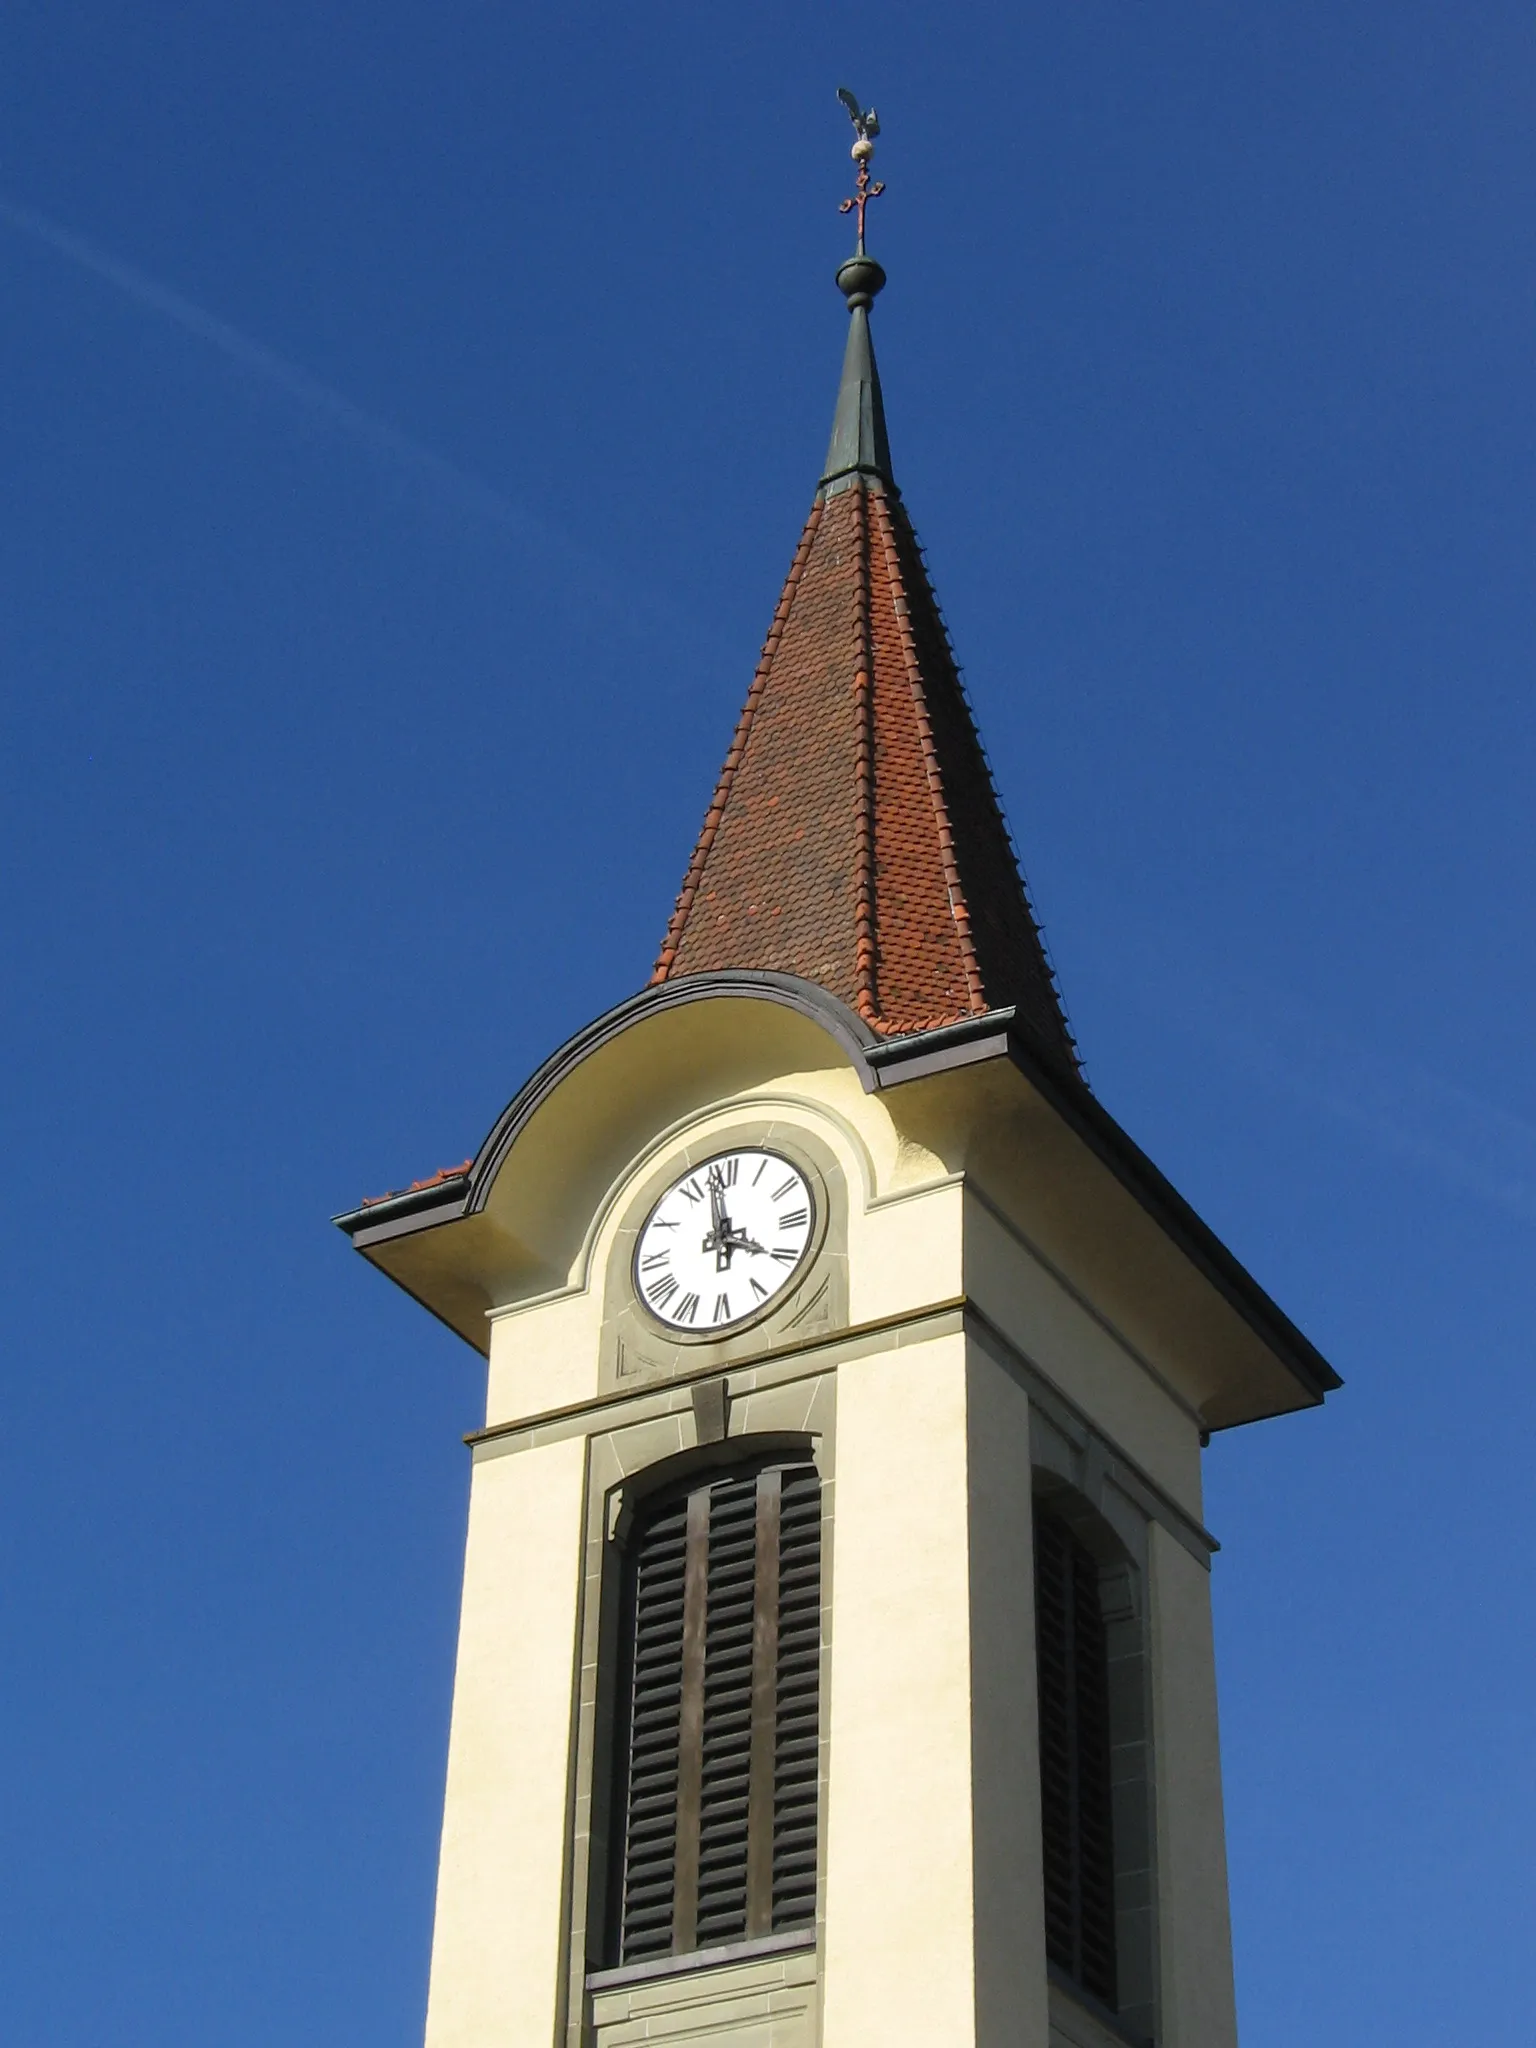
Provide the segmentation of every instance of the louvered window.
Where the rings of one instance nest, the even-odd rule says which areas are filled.
[[[632,1530],[627,1562],[620,1812],[623,1831],[616,1873],[617,1961],[631,1962],[809,1926],[815,1915],[820,1637],[820,1480],[809,1463],[780,1463],[699,1480],[650,1504]]]
[[[1040,1751],[1046,1940],[1048,1958],[1107,2007],[1116,2007],[1115,1870],[1111,1804],[1110,1710],[1106,1635],[1097,1560],[1061,1517],[1037,1507],[1034,1521]]]

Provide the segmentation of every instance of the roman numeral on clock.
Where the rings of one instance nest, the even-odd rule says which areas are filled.
[[[669,1274],[649,1283],[645,1290],[647,1299],[656,1307],[663,1308],[678,1290],[679,1282]]]
[[[784,1213],[778,1217],[778,1227],[782,1230],[796,1229],[808,1223],[810,1214],[806,1208],[802,1207]]]
[[[641,1259],[640,1264],[641,1271],[653,1271],[660,1267],[666,1267],[669,1263],[672,1255],[670,1249],[665,1249],[661,1251],[652,1253]]]
[[[770,1255],[775,1261],[785,1265],[793,1265],[797,1261],[799,1254],[797,1248],[790,1246],[773,1247]]]
[[[730,1299],[728,1293],[721,1293],[717,1296],[713,1316],[713,1321],[718,1324],[729,1319],[730,1313]]]
[[[792,1174],[782,1185],[772,1191],[772,1199],[777,1202],[796,1190],[798,1180],[798,1176]]]
[[[700,1299],[697,1293],[689,1292],[684,1295],[673,1314],[675,1320],[691,1322],[696,1321]]]

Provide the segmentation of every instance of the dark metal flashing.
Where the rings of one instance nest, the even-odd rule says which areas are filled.
[[[765,970],[725,970],[679,978],[651,986],[619,1005],[573,1036],[534,1074],[504,1110],[476,1156],[470,1172],[466,1214],[484,1209],[491,1187],[507,1153],[541,1104],[583,1061],[642,1018],[699,1001],[744,997],[777,1003],[821,1026],[843,1049],[860,1074],[867,1093],[877,1086],[866,1056],[876,1036],[856,1012],[817,985],[794,976]]]
[[[883,1090],[908,1081],[1007,1055],[1013,1042],[1016,1011],[1010,1006],[987,1011],[947,1025],[885,1041],[872,1048],[867,1057],[876,1075],[876,1086]]]
[[[1102,1160],[1165,1233],[1298,1380],[1316,1403],[1343,1385],[1342,1378],[1126,1132],[1081,1083],[1060,1078],[1023,1040],[1014,1040],[1009,1055],[1025,1077]]]
[[[824,1028],[847,1055],[869,1093],[879,1085],[868,1056],[878,1042],[873,1031],[856,1012],[816,984],[790,975],[764,970],[725,970],[680,978],[648,987],[584,1027],[552,1054],[516,1094],[493,1126],[466,1174],[358,1207],[332,1219],[359,1249],[483,1211],[505,1155],[542,1103],[584,1060],[642,1018],[698,1001],[744,997],[778,1003]]]
[[[445,1222],[453,1221],[464,1213],[470,1176],[466,1173],[446,1178],[428,1188],[407,1191],[370,1202],[331,1219],[350,1236],[355,1247],[359,1249]]]
[[[1034,1047],[1011,1008],[994,1010],[945,1026],[895,1039],[880,1039],[853,1010],[816,984],[791,975],[759,970],[726,970],[660,983],[623,1002],[575,1034],[540,1067],[507,1106],[480,1148],[468,1174],[360,1207],[334,1219],[359,1251],[483,1211],[502,1162],[539,1107],[584,1060],[644,1017],[698,1001],[745,998],[779,1003],[822,1027],[846,1053],[867,1093],[999,1058],[1006,1058],[1103,1163],[1175,1245],[1292,1374],[1314,1403],[1341,1386],[1343,1380],[1074,1073],[1065,1073]]]
[[[867,1055],[881,1089],[1004,1055],[1099,1158],[1170,1239],[1290,1371],[1316,1403],[1344,1381],[1075,1074],[1067,1075],[1038,1053],[1015,1026],[1013,1011],[998,1010],[949,1026],[882,1044]]]
[[[823,504],[847,491],[857,489],[883,496],[896,503],[901,500],[900,489],[892,480],[869,470],[855,469],[818,483],[816,497]]]

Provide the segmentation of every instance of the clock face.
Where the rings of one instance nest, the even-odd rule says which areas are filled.
[[[651,1314],[669,1328],[684,1332],[721,1331],[754,1315],[784,1291],[796,1275],[810,1247],[815,1216],[814,1199],[807,1178],[783,1156],[756,1148],[724,1152],[685,1172],[658,1200],[642,1228],[634,1259],[635,1289]]]

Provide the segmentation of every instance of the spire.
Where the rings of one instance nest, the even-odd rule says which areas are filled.
[[[862,473],[891,483],[891,468],[882,397],[868,318],[873,301],[887,281],[883,268],[865,252],[866,206],[884,192],[883,182],[870,183],[870,167],[880,123],[874,109],[862,110],[856,98],[844,87],[837,94],[850,114],[857,136],[851,152],[857,167],[855,194],[841,202],[840,211],[857,215],[856,253],[840,266],[835,278],[846,299],[852,316],[822,488]]]
[[[864,248],[864,209],[884,188],[868,181],[877,118],[843,92],[856,129],[857,192],[841,210],[858,213],[858,247],[836,274],[851,316],[829,456],[651,981],[729,968],[776,970],[817,982],[850,1004],[881,1035],[909,1034],[1007,1008],[1037,1050],[1061,1070],[1076,1072],[1075,1050],[916,536],[894,482],[868,315],[886,274]]]
[[[868,315],[874,298],[887,281],[882,267],[862,252],[841,265],[836,279],[848,300],[851,318],[832,432],[822,484],[824,488],[858,473],[892,482],[890,455],[879,379]]]

